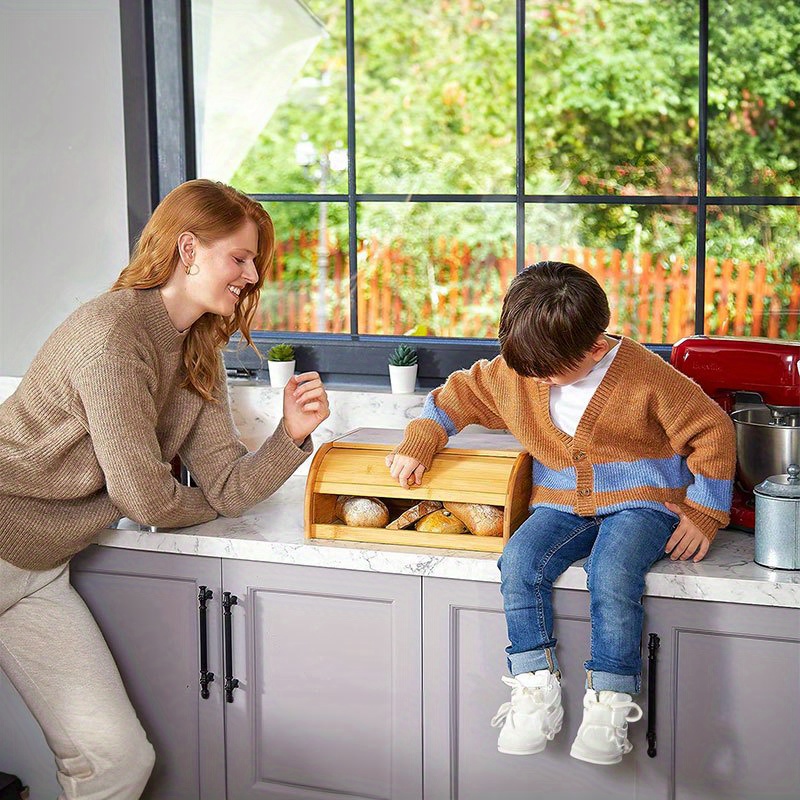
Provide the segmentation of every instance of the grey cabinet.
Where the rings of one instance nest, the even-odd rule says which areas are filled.
[[[645,601],[649,630],[658,631],[661,641],[658,663],[658,756],[663,784],[658,796],[676,800],[796,800],[800,793],[800,609],[650,598]]]
[[[207,610],[209,671],[221,676],[221,631],[219,607],[221,566],[218,559],[98,547],[91,547],[71,562],[71,581],[91,610],[112,651],[131,700],[157,754],[156,766],[143,797],[147,800],[220,800],[225,797],[223,699],[219,678],[209,685],[209,699],[202,699],[199,682],[199,586],[204,585],[214,593]]]
[[[223,561],[223,586],[238,599],[230,611],[233,643],[233,674],[239,684],[226,708],[226,737],[229,800],[256,798],[311,800],[360,800],[364,798],[390,798],[394,800],[421,800],[422,790],[421,645],[420,641],[421,579],[417,577],[235,561]]]
[[[553,594],[565,713],[563,729],[543,753],[532,756],[512,756],[499,753],[496,748],[498,729],[490,727],[490,721],[500,704],[509,699],[509,691],[499,678],[507,673],[505,653],[507,638],[499,585],[446,579],[425,579],[423,590],[423,632],[425,792],[426,800],[484,800],[493,796],[505,800],[528,800],[532,797],[550,797],[568,800],[603,798],[609,800],[649,797],[641,788],[659,780],[646,755],[646,720],[630,726],[635,752],[613,767],[594,766],[569,757],[569,750],[582,717],[585,674],[582,663],[588,658],[590,625],[587,592],[558,590]]]
[[[543,754],[521,758],[498,753],[490,719],[509,694],[504,684],[506,631],[498,584],[228,560],[93,547],[72,562],[72,580],[96,617],[116,659],[132,701],[156,749],[158,762],[144,797],[148,800],[421,800],[513,800],[547,795],[562,800],[748,800],[800,798],[800,610],[655,598],[645,599],[643,719],[630,727],[634,752],[612,768],[572,760],[568,751],[582,716],[583,664],[589,651],[589,594],[557,588],[554,601],[565,710],[564,728]],[[202,585],[214,592],[207,611],[208,667],[215,675],[206,700],[200,697],[198,592]],[[648,719],[647,635],[658,635],[655,719]],[[236,601],[229,606],[230,638],[224,636],[222,605],[225,594]],[[13,710],[14,697],[0,684],[0,707]],[[656,754],[648,756],[647,722],[654,723]],[[224,672],[231,672],[231,702],[225,702]],[[231,660],[222,652],[229,641]]]
[[[570,758],[568,751],[582,716],[583,662],[587,656],[589,637],[588,593],[556,589],[554,602],[565,711],[564,728],[543,754],[526,757],[508,756],[496,752],[497,731],[488,725],[492,715],[509,694],[499,677],[506,673],[504,648],[508,644],[498,585],[426,578],[423,589],[425,762],[425,800],[481,800],[491,796],[513,800],[545,795],[565,800],[593,800],[598,797],[649,800],[797,800],[800,789],[800,610],[726,603],[645,598],[643,691],[638,699],[645,717],[629,728],[635,751],[613,767],[593,766]],[[654,757],[648,756],[648,674],[647,647],[650,632],[658,636],[656,679],[653,683],[656,702],[652,726],[656,736]]]

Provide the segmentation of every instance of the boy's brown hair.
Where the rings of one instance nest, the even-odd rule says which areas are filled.
[[[525,268],[512,282],[503,302],[499,331],[501,352],[508,366],[523,376],[543,378],[552,377],[576,367],[587,354],[597,339],[608,327],[610,316],[608,300],[604,291],[595,278],[585,271],[570,263],[544,261]]]

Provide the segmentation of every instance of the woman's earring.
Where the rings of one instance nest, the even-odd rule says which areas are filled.
[[[187,275],[197,275],[199,272],[199,266],[193,262],[194,263],[185,264],[185,271]],[[189,253],[189,257],[194,258],[194,253],[193,251]]]

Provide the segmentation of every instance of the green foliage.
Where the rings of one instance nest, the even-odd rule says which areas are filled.
[[[395,366],[411,366],[417,364],[418,360],[416,350],[404,344],[400,344],[389,356],[389,364]]]
[[[697,194],[698,104],[698,0],[606,0],[528,0],[526,7],[525,120],[525,192],[541,194],[688,195]],[[514,4],[506,0],[359,0],[356,5],[355,46],[357,192],[362,193],[513,193],[515,188],[516,42]],[[709,192],[713,195],[798,195],[800,179],[800,4],[776,0],[719,0],[710,4],[709,91]],[[381,246],[403,254],[403,270],[394,289],[417,319],[448,292],[439,240],[458,241],[471,250],[471,276],[481,269],[492,274],[498,259],[514,255],[516,224],[513,204],[364,202],[358,206],[358,269],[366,287],[376,267],[371,255]],[[278,108],[231,182],[248,192],[346,193],[347,174],[297,166],[293,148],[306,133],[320,154],[347,145],[344,4],[339,0],[308,0],[329,35],[320,41],[283,105]],[[680,258],[688,270],[696,249],[696,208],[619,203],[526,206],[526,240],[535,245],[616,249],[634,255],[648,251],[668,265]],[[710,207],[707,219],[707,254],[710,259],[766,264],[766,278],[784,305],[800,272],[800,218],[797,207]],[[280,240],[314,239],[320,225],[320,208],[313,202],[267,203]],[[284,281],[314,281],[317,255],[311,245],[283,255]],[[347,252],[348,220],[346,203],[327,203],[327,232],[332,249]],[[474,309],[482,329],[493,335],[498,309],[488,306]]]
[[[292,345],[285,343],[281,343],[270,348],[268,352],[268,360],[276,362],[288,362],[295,359],[295,354]]]

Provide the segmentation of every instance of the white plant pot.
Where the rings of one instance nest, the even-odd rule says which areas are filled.
[[[274,388],[284,388],[294,373],[296,361],[280,361],[282,362],[268,360],[268,365],[270,380],[270,385]]]
[[[406,366],[397,366],[389,364],[389,370],[392,394],[404,394],[413,393],[415,389],[418,366],[417,364]]]

